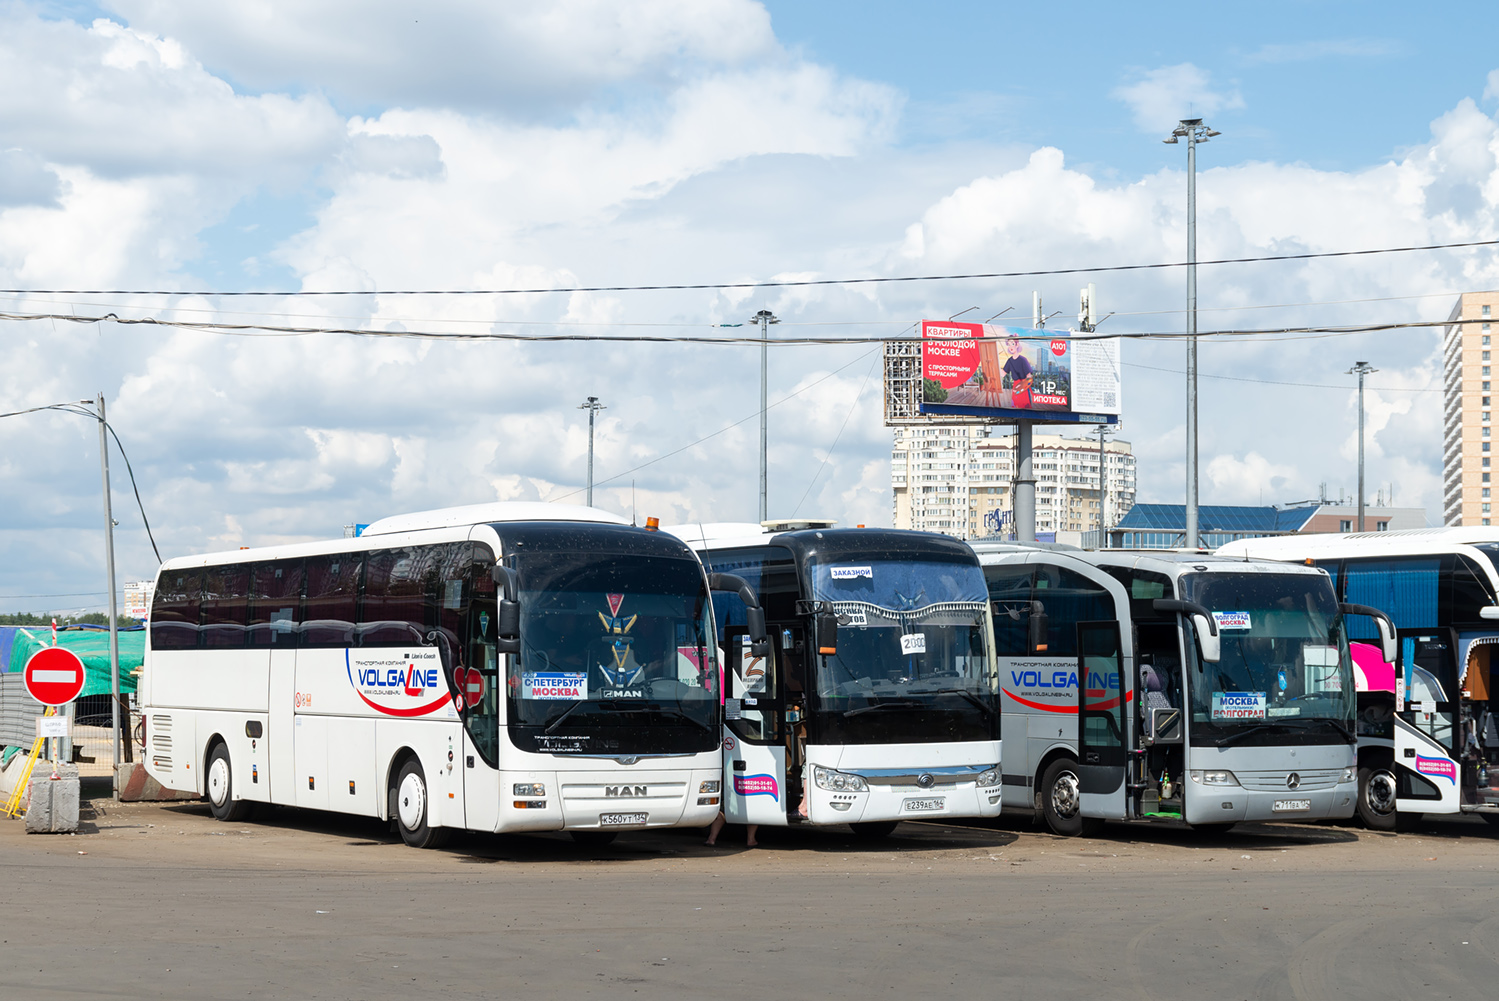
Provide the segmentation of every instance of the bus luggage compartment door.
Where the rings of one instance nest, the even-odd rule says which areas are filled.
[[[1129,720],[1127,687],[1124,683],[1123,663],[1118,622],[1113,621],[1078,623],[1078,742],[1081,812],[1088,817],[1123,818],[1126,814],[1126,770]]]

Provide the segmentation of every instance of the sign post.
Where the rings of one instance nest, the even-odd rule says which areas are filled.
[[[84,665],[76,654],[64,647],[48,647],[39,650],[29,658],[23,670],[23,681],[30,695],[44,705],[55,708],[66,706],[77,698],[82,691],[86,680]],[[61,752],[62,736],[54,736],[53,760],[55,773],[57,759]]]

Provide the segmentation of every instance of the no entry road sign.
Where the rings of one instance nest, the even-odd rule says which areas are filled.
[[[50,647],[39,650],[29,658],[24,669],[24,682],[28,691],[37,701],[49,706],[62,706],[76,699],[83,689],[85,681],[84,665],[77,655],[63,647]]]

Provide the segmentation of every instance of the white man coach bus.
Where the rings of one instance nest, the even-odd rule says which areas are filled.
[[[682,541],[590,508],[534,504],[487,504],[392,517],[370,524],[359,537],[174,559],[163,565],[157,580],[140,695],[147,727],[147,768],[164,786],[203,793],[219,819],[238,820],[257,801],[391,819],[412,846],[435,847],[454,829],[495,832],[569,830],[580,840],[602,843],[624,829],[707,825],[720,810],[720,697],[709,583],[700,562]],[[741,580],[721,576],[719,584],[754,599]]]

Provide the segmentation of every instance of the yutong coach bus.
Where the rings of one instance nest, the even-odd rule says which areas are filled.
[[[902,531],[818,528],[779,532],[754,524],[685,525],[674,530],[697,551],[708,569],[744,577],[763,604],[770,642],[767,657],[756,656],[746,640],[746,611],[731,594],[716,601],[719,633],[725,653],[725,814],[733,822],[767,825],[848,823],[860,835],[883,836],[904,818],[997,816],[1000,810],[998,710],[988,602],[978,562],[967,545],[946,536]]]
[[[1340,818],[1352,816],[1357,788],[1352,667],[1342,618],[1349,613],[1380,615],[1372,609],[1338,604],[1328,575],[1316,569],[1173,552],[1089,551],[977,542],[993,607],[1004,717],[1003,784],[1005,806],[1040,811],[1053,832],[1069,836],[1096,829],[1103,820],[1164,820],[1217,829],[1245,820]]]
[[[1359,698],[1360,817],[1371,827],[1387,829],[1420,814],[1474,813],[1499,825],[1499,729],[1495,729],[1499,695],[1492,690],[1494,644],[1499,643],[1499,583],[1494,561],[1499,555],[1499,528],[1456,527],[1379,533],[1302,535],[1240,541],[1219,552],[1299,562],[1311,561],[1331,574],[1336,588],[1348,600],[1377,604],[1389,612],[1399,632],[1401,659],[1381,658],[1371,645],[1353,643]],[[1353,636],[1368,637],[1367,625]]]
[[[605,841],[620,829],[708,825],[721,808],[721,707],[708,578],[690,548],[673,536],[634,527],[598,510],[554,505],[490,504],[388,518],[370,525],[358,538],[172,559],[159,572],[150,619],[150,641],[139,691],[147,726],[148,770],[164,786],[203,793],[218,819],[239,820],[256,801],[392,819],[409,845],[433,847],[451,830],[506,831],[570,830],[582,840]],[[713,585],[732,588],[763,651],[763,618],[744,582],[720,575]]]

